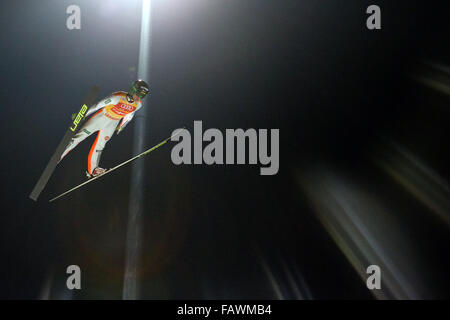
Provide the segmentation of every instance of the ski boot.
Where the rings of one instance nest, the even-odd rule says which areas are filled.
[[[107,170],[108,169],[104,169],[102,168],[99,167],[95,168],[92,172],[92,174],[89,174],[89,172],[86,172],[86,174],[89,179],[100,175],[106,172]]]

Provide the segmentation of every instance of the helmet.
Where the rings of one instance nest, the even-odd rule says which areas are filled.
[[[128,93],[131,96],[136,95],[140,98],[143,98],[148,94],[149,90],[148,84],[144,81],[142,80],[138,80],[134,81]]]

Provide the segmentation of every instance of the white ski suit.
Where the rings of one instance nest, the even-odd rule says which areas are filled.
[[[120,91],[112,94],[99,102],[88,111],[85,117],[95,113],[79,130],[71,140],[60,158],[62,159],[82,141],[93,133],[98,131],[97,137],[90,150],[88,157],[88,173],[92,175],[92,172],[99,164],[101,154],[106,144],[110,139],[114,133],[114,129],[122,130],[133,117],[135,112],[141,108],[142,104],[140,99],[132,101],[128,100],[126,92]]]

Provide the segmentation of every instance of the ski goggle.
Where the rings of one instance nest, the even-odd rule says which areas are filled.
[[[143,91],[145,90],[141,91],[140,91],[136,93],[137,96],[142,99],[143,98],[148,94],[148,90]]]
[[[145,87],[140,90],[133,87],[132,87],[129,92],[130,95],[136,95],[140,98],[142,99],[143,98],[148,94],[148,89],[146,88]]]

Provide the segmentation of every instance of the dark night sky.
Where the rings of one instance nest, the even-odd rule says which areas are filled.
[[[193,128],[193,120],[203,120],[203,128],[280,128],[280,172],[274,176],[260,176],[258,166],[175,166],[170,160],[171,144],[146,157],[147,170],[144,254],[141,272],[142,298],[154,299],[179,298],[275,298],[260,262],[262,255],[286,287],[280,260],[296,265],[314,299],[337,298],[372,299],[364,284],[317,218],[295,181],[296,171],[321,163],[358,179],[374,193],[397,209],[394,215],[406,225],[409,238],[428,263],[424,277],[429,289],[424,297],[449,297],[443,283],[447,282],[448,228],[379,171],[366,157],[381,135],[401,141],[448,182],[448,149],[442,140],[448,132],[448,98],[416,84],[408,76],[419,62],[427,59],[449,64],[448,15],[443,7],[412,1],[321,1],[155,0],[153,9],[148,136],[149,147],[167,137],[177,127]],[[27,197],[70,122],[71,117],[92,85],[99,85],[101,97],[118,90],[126,90],[137,75],[130,68],[137,67],[140,25],[140,1],[4,1],[0,6],[1,139],[2,207],[0,218],[0,299],[38,299],[47,279],[52,279],[52,298],[70,297],[65,289],[65,266],[77,263],[83,270],[83,289],[71,298],[121,298],[128,203],[130,168],[125,168],[50,205],[45,200],[83,181],[87,155],[93,137],[81,144],[60,164],[37,204]],[[102,155],[102,165],[109,168],[131,156],[133,132],[131,123],[120,135],[113,138]],[[382,31],[370,31],[365,28],[365,8],[374,2],[382,8]],[[68,31],[65,26],[67,5],[78,4],[82,11],[82,30]],[[286,298],[292,298],[292,292],[285,288]]]

